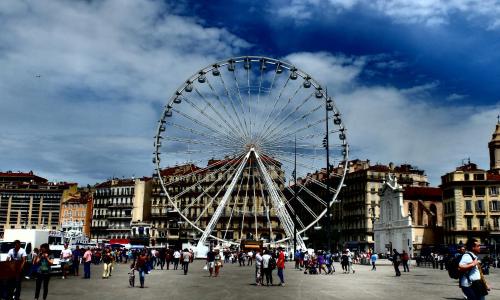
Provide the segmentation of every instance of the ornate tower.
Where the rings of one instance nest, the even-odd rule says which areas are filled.
[[[497,120],[497,122],[495,132],[493,133],[492,138],[488,145],[489,149],[490,159],[490,170],[500,174],[500,117],[498,122]]]

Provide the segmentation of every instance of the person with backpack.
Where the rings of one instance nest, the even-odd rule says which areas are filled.
[[[53,263],[53,256],[50,255],[49,245],[46,243],[40,246],[40,251],[39,255],[34,258],[33,263],[34,265],[38,266],[37,272],[38,272],[36,280],[36,286],[34,299],[37,300],[39,299],[40,291],[43,282],[43,300],[47,299],[48,291],[48,286],[50,278],[50,274],[51,266]]]
[[[462,256],[458,266],[459,271],[461,272],[460,281],[460,286],[464,294],[468,300],[484,300],[490,289],[489,285],[486,282],[480,268],[480,263],[477,255],[480,251],[480,243],[476,239],[472,238],[467,241],[466,246],[468,251]]]
[[[393,249],[393,251],[392,260],[396,275],[394,276],[401,276],[401,273],[399,269],[399,266],[401,262],[401,254],[395,249]]]

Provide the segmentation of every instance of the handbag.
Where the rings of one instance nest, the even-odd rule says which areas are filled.
[[[203,270],[208,270],[208,265],[205,265],[203,268]]]
[[[488,295],[488,292],[487,287],[484,281],[482,280],[474,280],[476,281],[472,281],[471,287],[477,295],[483,296]]]
[[[478,264],[477,267],[479,271],[480,275],[480,280],[476,280],[472,281],[471,286],[471,287],[477,295],[484,296],[488,295],[488,287],[482,271],[481,264]]]

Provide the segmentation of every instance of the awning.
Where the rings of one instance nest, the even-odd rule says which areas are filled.
[[[110,239],[109,244],[112,245],[116,244],[125,245],[130,243],[130,240],[128,239]]]

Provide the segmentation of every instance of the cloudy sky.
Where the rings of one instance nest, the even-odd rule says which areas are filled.
[[[199,69],[209,64],[232,56],[261,55],[287,60],[310,74],[325,86],[334,98],[347,126],[352,158],[369,159],[374,163],[410,163],[426,171],[433,185],[439,184],[441,175],[453,170],[467,157],[484,168],[488,168],[487,144],[494,129],[500,109],[500,1],[490,0],[408,1],[377,0],[368,2],[357,0],[192,1],[27,1],[0,1],[0,170],[33,171],[51,180],[93,184],[111,177],[149,176],[152,172],[153,138],[162,107],[178,85]]]

